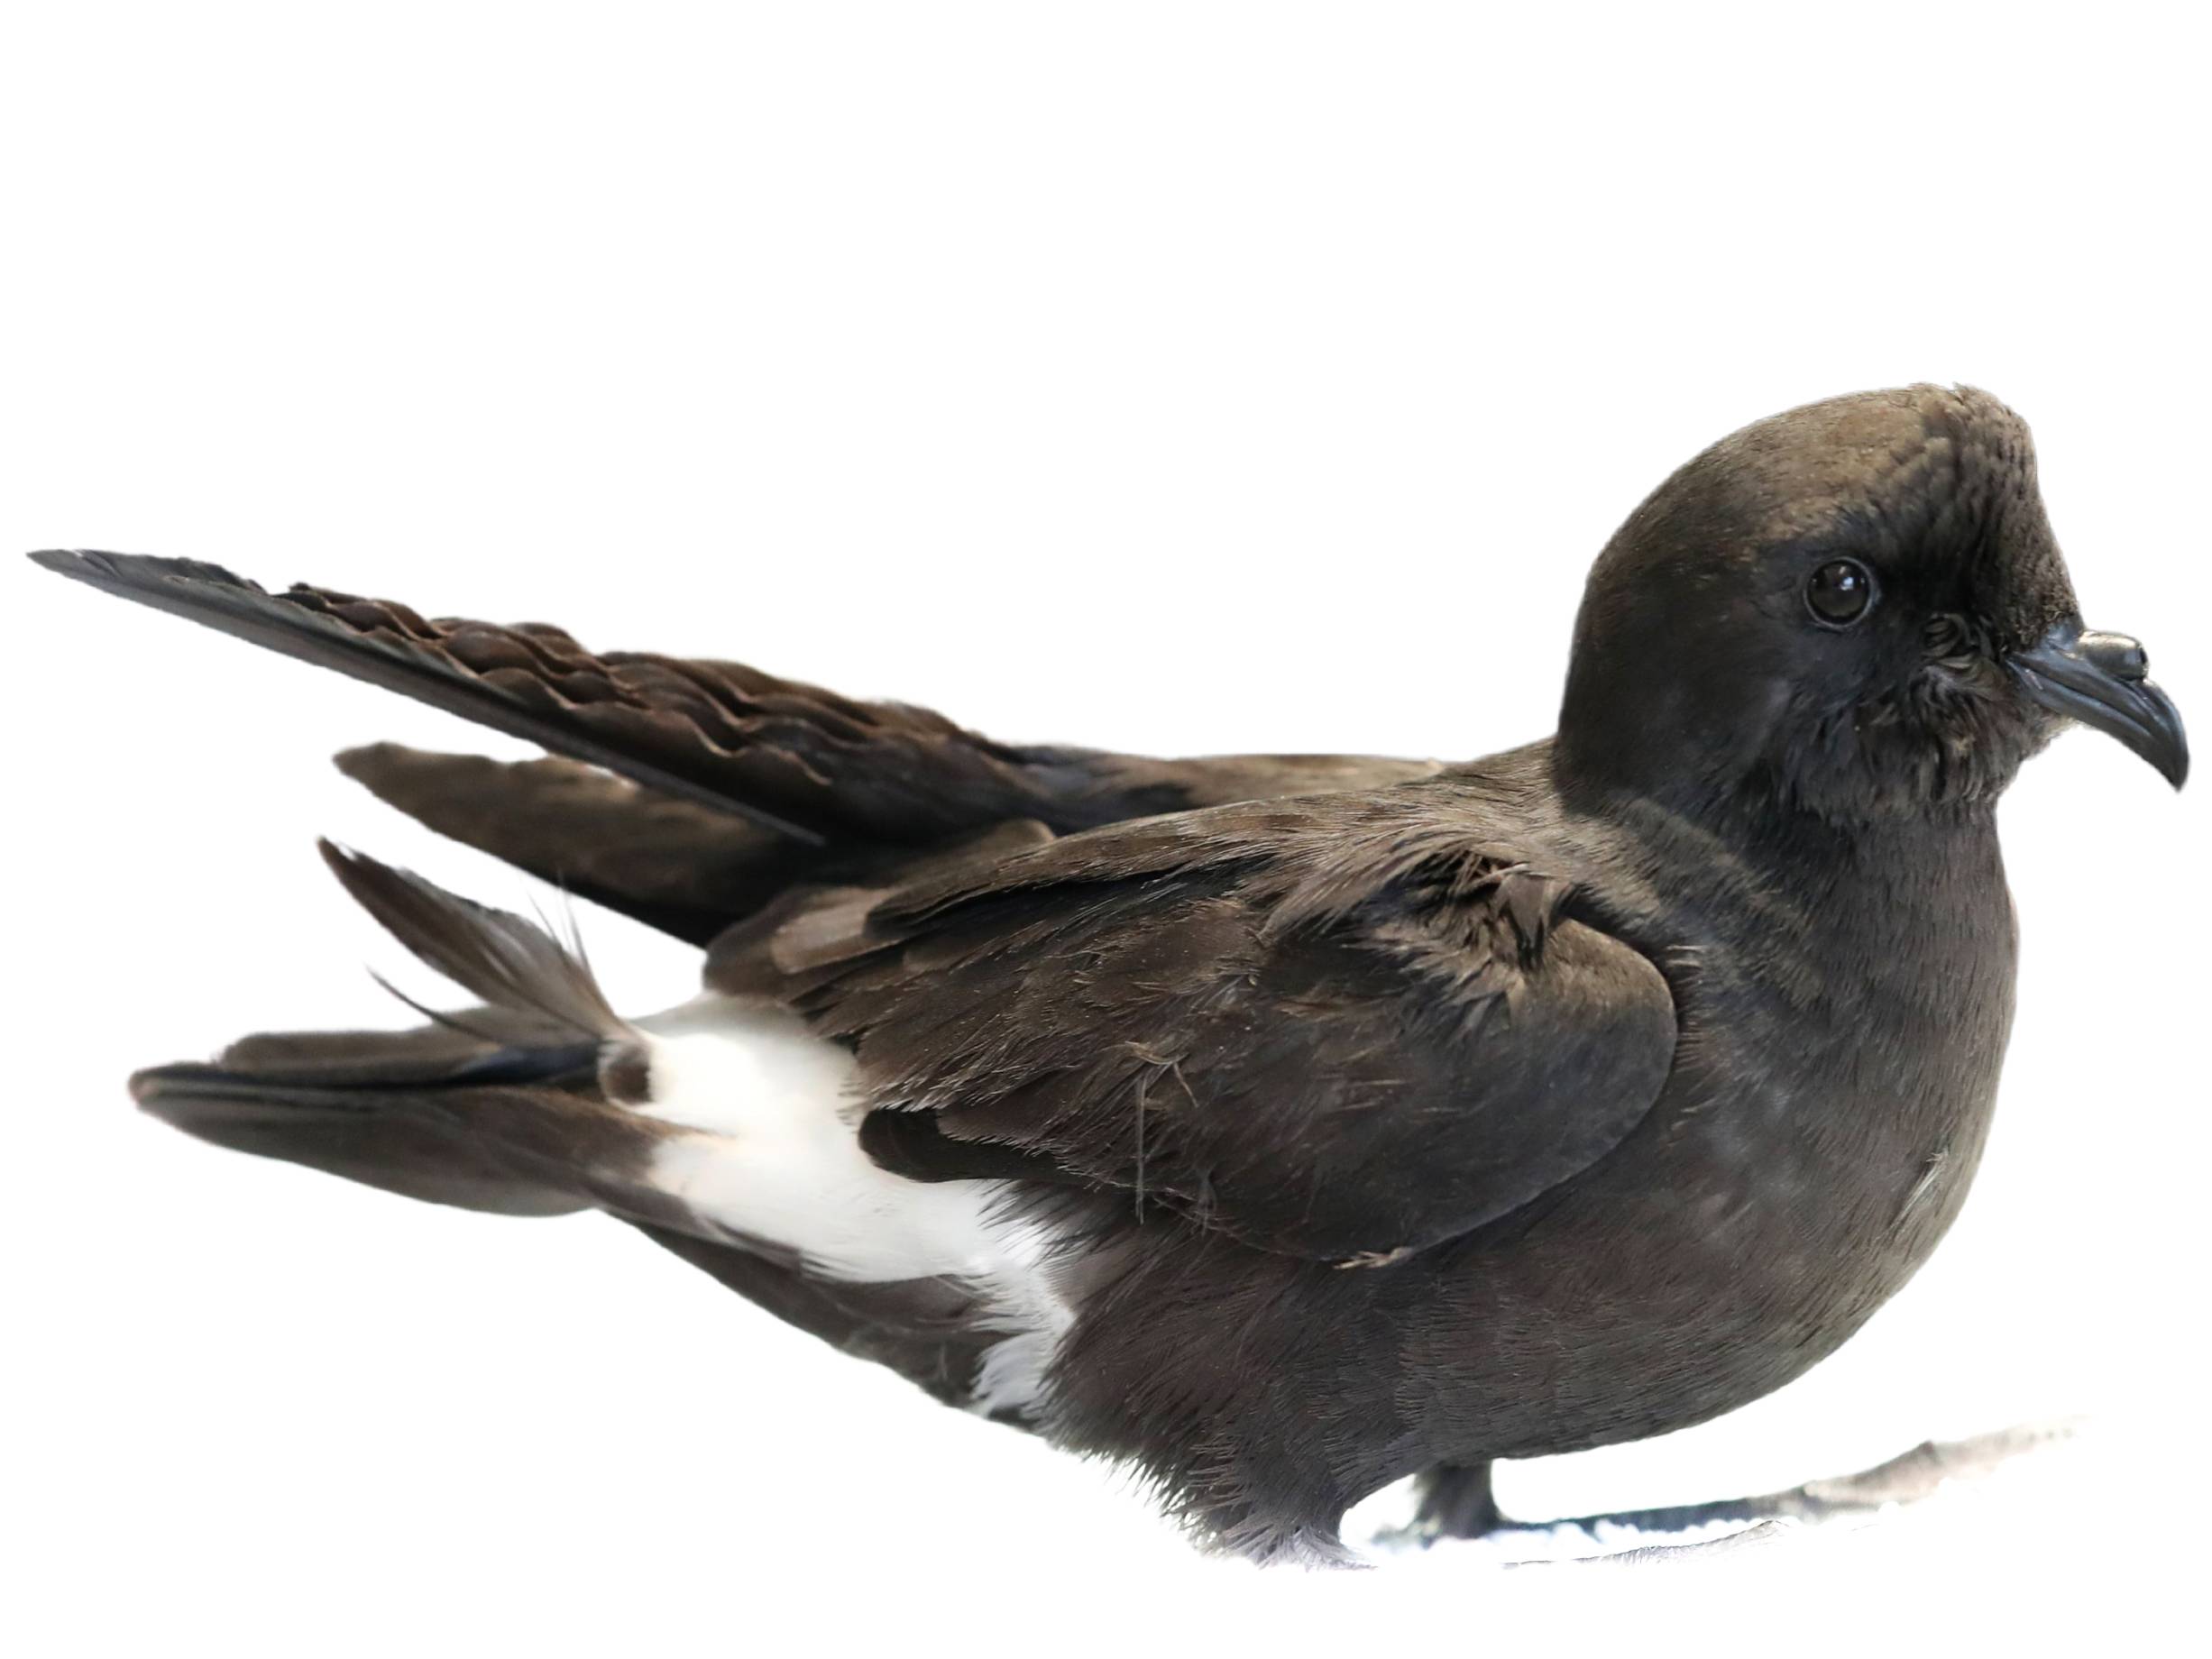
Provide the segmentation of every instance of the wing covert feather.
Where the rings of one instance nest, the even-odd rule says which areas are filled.
[[[931,1135],[884,1138],[925,1174],[1002,1173],[1009,1151],[1126,1199],[1135,1214],[1158,1206],[1270,1251],[1329,1260],[1368,1261],[1456,1237],[1512,1211],[1601,1158],[1642,1119],[1665,1084],[1676,1040],[1673,996],[1650,960],[1574,912],[1572,886],[1507,848],[1485,848],[1408,790],[1403,797],[1319,797],[1148,820],[921,874],[897,889],[799,902],[716,943],[708,982],[740,994],[776,994],[858,1052],[867,1100],[879,1110],[932,1114]],[[962,1146],[990,1153],[964,1170]]]

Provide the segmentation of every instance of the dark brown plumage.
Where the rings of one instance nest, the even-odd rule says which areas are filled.
[[[2068,716],[2111,731],[2180,783],[2187,747],[2134,642],[2083,633],[2017,417],[1981,393],[1924,387],[1833,400],[1748,427],[1682,469],[1636,511],[1597,564],[1578,627],[1559,737],[1464,766],[1326,756],[1167,761],[990,742],[924,710],[849,701],[735,665],[586,651],[557,629],[426,621],[403,607],[304,589],[271,596],[216,568],[91,554],[39,555],[64,573],[536,738],[565,757],[513,765],[379,747],[341,757],[380,796],[468,843],[708,947],[708,988],[847,1055],[865,1153],[913,1187],[982,1180],[1054,1241],[1040,1275],[1069,1313],[1038,1387],[1011,1401],[984,1381],[1003,1315],[973,1286],[924,1274],[845,1283],[656,1175],[669,1127],[627,1112],[666,1082],[558,943],[358,858],[340,872],[408,945],[494,1005],[413,1038],[251,1039],[216,1064],[147,1074],[141,1097],[193,1132],[439,1200],[519,1212],[596,1203],[825,1340],[1080,1449],[1136,1461],[1201,1534],[1253,1555],[1335,1558],[1340,1513],[1380,1485],[1426,1470],[1434,1526],[1491,1526],[1487,1461],[1575,1449],[1681,1427],[1757,1398],[1833,1349],[1914,1271],[1958,1212],[1986,1133],[2011,1011],[2015,934],[1991,813],[2015,769]]]

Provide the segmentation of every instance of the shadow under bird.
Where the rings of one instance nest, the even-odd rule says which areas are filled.
[[[733,664],[588,651],[560,629],[448,620],[307,586],[272,595],[215,565],[86,552],[32,555],[73,579],[408,694],[554,751],[519,765],[377,745],[339,756],[350,775],[434,829],[705,949],[702,994],[647,1018],[610,1007],[574,942],[353,853],[324,848],[337,878],[399,941],[477,1001],[409,1032],[267,1034],[133,1080],[144,1108],[193,1134],[421,1198],[522,1216],[603,1209],[788,1321],[955,1404],[1138,1467],[1202,1540],[1259,1558],[1340,1559],[1346,1507],[1415,1474],[1428,1534],[1497,1527],[1490,1461],[1585,1449],[1691,1425],[1777,1389],[1834,1349],[1913,1274],[1956,1216],[1983,1146],[2012,1014],[2016,940],[1993,811],[2016,769],[2070,720],[2114,736],[2179,786],[2188,768],[2183,727],[2133,639],[2084,629],[2018,417],[1983,392],[1921,386],[1820,402],[1748,426],[1688,463],[1636,510],[1597,559],[1578,618],[1557,736],[1467,765],[1317,756],[1166,760],[993,741],[911,706],[859,702]]]

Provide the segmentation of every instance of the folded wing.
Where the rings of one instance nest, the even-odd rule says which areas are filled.
[[[739,996],[776,996],[857,1052],[871,1116],[867,1142],[878,1159],[920,1178],[1052,1172],[1277,1252],[1346,1262],[1379,1260],[1463,1234],[1523,1205],[1602,1157],[1643,1119],[1667,1077],[1676,1036],[1667,984],[1648,958],[1576,914],[1572,888],[1509,847],[1482,845],[1443,785],[1237,806],[1107,829],[1005,856],[950,863],[885,892],[849,891],[795,900],[722,938],[710,957],[709,985]]]
[[[1000,744],[923,708],[856,701],[739,664],[587,649],[560,628],[425,618],[405,605],[302,585],[274,593],[210,563],[60,550],[32,556],[71,579],[405,694],[545,747],[562,759],[509,764],[381,745],[341,756],[341,765],[381,796],[446,834],[697,942],[794,884],[879,879],[917,851],[964,840],[1010,820],[1032,820],[1057,833],[1229,802],[1372,786],[1434,774],[1436,763],[1351,756],[1231,756],[1170,761],[1054,746]]]

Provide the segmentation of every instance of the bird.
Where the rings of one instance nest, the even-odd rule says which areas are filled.
[[[1556,735],[1468,763],[1318,755],[1167,759],[994,740],[916,706],[858,701],[737,664],[589,649],[559,628],[453,619],[309,585],[271,592],[213,564],[76,550],[30,555],[71,579],[420,700],[546,750],[519,763],[376,744],[339,756],[342,771],[429,828],[702,951],[699,995],[661,1013],[618,1013],[592,974],[577,929],[477,903],[351,848],[322,848],[345,893],[469,1000],[401,1032],[266,1032],[130,1080],[143,1109],[193,1136],[427,1201],[521,1217],[603,1211],[784,1320],[951,1405],[1134,1470],[1201,1547],[1264,1562],[1354,1563],[1343,1517],[1361,1499],[1411,1477],[1426,1537],[1494,1533],[1493,1463],[1621,1443],[1694,1425],[1768,1394],[1840,1346],[1927,1258],[1960,1211],[1988,1130],[2013,1009],[2017,940],[1994,810],[2019,767],[2070,724],[2113,736],[2180,789],[2189,766],[2183,723],[2134,639],[2085,628],[2018,415],[1978,389],[1918,385],[1814,402],[1745,426],[1667,476],[1598,553],[1574,623]]]

